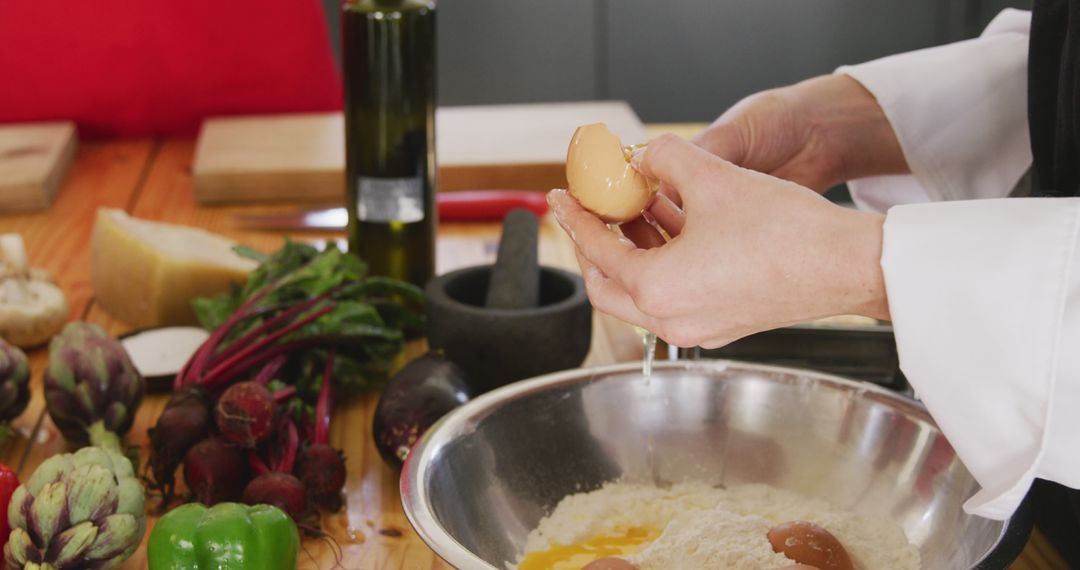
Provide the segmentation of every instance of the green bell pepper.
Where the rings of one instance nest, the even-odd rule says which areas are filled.
[[[298,561],[299,537],[295,524],[285,512],[273,506],[263,504],[251,506],[234,503],[220,503],[210,508],[198,503],[190,503],[176,508],[165,515],[157,522],[150,536],[148,546],[148,564],[150,570],[230,570],[249,569],[272,570],[295,570]]]

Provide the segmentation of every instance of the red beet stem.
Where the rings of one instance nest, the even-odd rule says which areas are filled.
[[[327,298],[326,292],[315,297],[308,299],[280,312],[275,316],[255,327],[233,341],[206,363],[207,367],[216,368],[219,363],[227,361],[233,355],[249,346],[260,337],[274,330],[280,324],[290,320],[308,310]]]
[[[331,387],[334,358],[335,354],[333,350],[330,350],[327,356],[322,383],[316,404],[315,413],[315,425],[313,443],[327,443],[329,439]]]
[[[287,360],[286,355],[279,355],[271,360],[263,367],[255,378],[253,382],[266,386],[280,370]]]
[[[262,352],[254,354],[243,361],[231,367],[230,371],[215,379],[212,383],[204,381],[200,383],[209,390],[214,390],[234,379],[238,375],[242,374],[251,368],[261,364],[279,355],[283,355],[292,351],[319,345],[327,342],[333,337],[325,336],[314,336],[283,343],[271,347]]]
[[[249,450],[247,453],[247,461],[253,472],[257,476],[271,471],[263,460],[259,456],[255,450]]]
[[[298,431],[294,423],[290,420],[286,421],[287,440],[284,454],[277,470],[283,472],[292,473],[295,463],[299,448],[299,438]]]
[[[296,385],[289,385],[272,393],[272,396],[276,403],[280,404],[296,395]]]
[[[331,303],[320,309],[314,311],[308,315],[248,345],[216,366],[200,379],[201,383],[208,385],[212,385],[218,377],[230,373],[235,366],[246,358],[272,344],[281,338],[307,325],[335,309],[335,304]]]
[[[210,336],[200,347],[184,366],[174,381],[174,389],[178,389],[197,380],[209,360],[227,335],[236,324],[246,318],[249,309],[257,302],[267,295],[275,284],[271,284],[264,287],[255,293],[235,311],[218,327],[212,332]]]

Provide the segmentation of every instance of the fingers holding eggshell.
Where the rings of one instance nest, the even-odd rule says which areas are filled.
[[[640,310],[625,289],[620,285],[609,278],[578,251],[575,251],[590,300],[596,309],[628,323],[647,328],[656,326],[655,321]]]
[[[657,181],[657,196],[661,195],[666,197],[674,204],[681,209],[682,207],[682,199],[677,189],[671,185],[661,181]]]
[[[583,208],[566,190],[552,190],[547,196],[554,217],[576,245],[579,252],[605,275],[614,280],[624,287],[638,271],[640,263],[637,255],[642,252],[631,240],[610,230],[606,224]]]
[[[663,234],[647,219],[643,216],[640,216],[627,222],[620,224],[620,229],[623,235],[629,239],[640,248],[644,249],[648,249],[661,246],[665,244],[666,240]]]
[[[670,133],[665,133],[650,141],[643,151],[636,156],[634,162],[639,172],[646,176],[657,180],[662,184],[669,184],[681,196],[684,189],[692,183],[694,177],[703,166],[705,157],[712,157],[705,150],[682,138]]]
[[[660,192],[654,199],[645,213],[651,216],[660,227],[671,237],[675,237],[681,233],[685,222],[685,214],[679,205],[674,202],[664,194]]]
[[[671,134],[665,134],[649,142],[638,166],[639,171],[649,179],[657,181],[663,195],[681,208],[689,210],[689,205],[697,200],[701,200],[730,184],[738,182],[743,175],[744,170],[712,154],[691,142]]]

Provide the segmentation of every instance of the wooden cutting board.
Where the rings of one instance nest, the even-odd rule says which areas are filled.
[[[647,140],[643,125],[628,104],[620,101],[600,102],[444,107],[436,111],[436,152],[439,190],[490,188],[546,190],[565,185],[565,155],[572,133],[578,125],[604,121],[627,145]],[[197,145],[193,168],[195,195],[201,203],[280,201],[340,202],[344,195],[344,127],[341,113],[321,113],[213,118],[204,122]]]
[[[0,125],[0,213],[37,210],[44,209],[49,206],[75,155],[77,144],[76,126],[71,122],[53,122]]]

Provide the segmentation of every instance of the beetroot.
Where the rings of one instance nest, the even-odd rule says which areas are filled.
[[[339,509],[341,505],[340,494],[346,479],[346,470],[342,453],[324,442],[307,446],[300,454],[297,465],[296,474],[306,489],[309,497],[314,504],[325,509],[335,511]]]
[[[294,476],[288,473],[280,472],[267,472],[260,475],[253,480],[244,488],[241,500],[247,504],[270,504],[282,509],[290,515],[295,520],[300,520],[306,512],[306,501],[304,485]]]
[[[211,410],[212,404],[208,393],[199,385],[192,385],[174,393],[171,397],[155,426],[149,430],[151,449],[148,465],[152,479],[151,484],[153,488],[160,489],[164,495],[164,504],[170,502],[175,488],[175,472],[189,449],[208,436],[212,427]]]
[[[303,483],[312,502],[322,508],[335,511],[341,508],[340,493],[345,483],[346,473],[343,454],[329,445],[330,412],[332,397],[332,371],[335,354],[331,350],[324,365],[324,373],[316,403],[311,442],[300,454],[296,468],[296,474]]]
[[[343,484],[344,468],[342,456],[327,445],[332,404],[331,387],[348,391],[372,388],[390,371],[405,342],[403,331],[422,324],[423,291],[412,285],[369,274],[364,262],[333,247],[323,252],[288,240],[279,252],[269,257],[248,248],[238,248],[238,254],[261,261],[243,288],[234,288],[230,294],[194,300],[193,306],[200,322],[211,333],[175,377],[175,389],[198,384],[213,397],[211,432],[218,438],[211,449],[197,446],[186,455],[199,464],[185,465],[185,476],[193,480],[192,488],[210,504],[230,495],[240,496],[250,484],[246,499],[279,504],[298,517],[308,502],[333,503]],[[151,467],[162,488],[169,491],[168,469],[190,441],[165,442],[156,465]],[[233,467],[230,478],[223,478],[218,469],[222,463],[237,465],[236,454],[241,454],[244,468]],[[313,447],[302,471],[296,467],[301,448]],[[313,489],[310,502],[297,474],[304,473]],[[194,442],[205,431],[193,429],[190,438]],[[215,454],[224,451],[228,458],[224,462]],[[240,474],[258,479],[249,483]],[[342,352],[335,365],[335,352]],[[240,493],[232,492],[239,483]]]
[[[277,421],[276,412],[277,405],[273,396],[264,385],[253,382],[242,382],[230,386],[219,398],[216,409],[216,421],[222,437],[231,442],[251,449],[268,438],[275,430]]]
[[[268,446],[268,461],[264,461],[256,449],[247,451],[247,462],[257,475],[243,490],[242,502],[249,504],[257,504],[262,503],[274,505],[289,513],[298,522],[305,514],[307,507],[306,492],[303,484],[292,473],[295,466],[299,448],[299,435],[297,427],[290,419],[285,419],[281,435]]]
[[[230,445],[218,438],[213,437],[197,444],[188,451],[184,458],[184,480],[198,501],[209,506],[221,502],[238,500],[249,478],[249,472],[243,451],[238,447]]]

